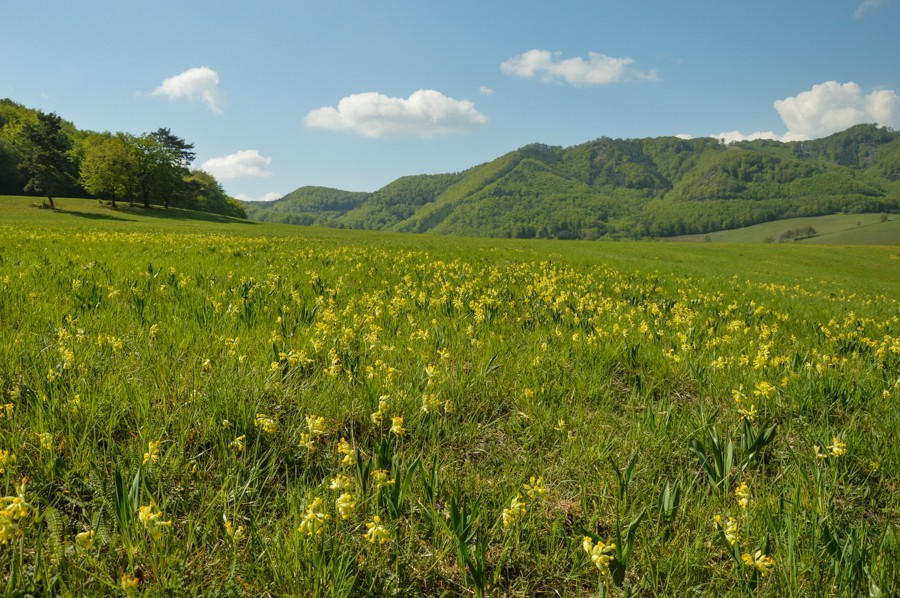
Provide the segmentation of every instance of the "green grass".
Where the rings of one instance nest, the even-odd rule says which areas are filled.
[[[769,243],[777,240],[781,234],[791,230],[812,226],[816,231],[816,236],[798,241],[798,243],[843,245],[900,245],[900,219],[891,215],[887,221],[881,222],[881,214],[833,214],[833,215],[787,219],[769,222],[747,227],[702,235],[692,235],[674,238],[671,240],[688,241],[704,241],[707,236],[712,242],[729,243]]]
[[[0,584],[5,594],[346,595],[793,595],[896,595],[900,590],[898,401],[900,397],[900,248],[784,244],[527,242],[313,229],[212,218],[185,211],[110,209],[91,201],[59,199],[59,211],[37,209],[29,198],[0,198],[0,500]],[[741,534],[733,546],[722,532]]]

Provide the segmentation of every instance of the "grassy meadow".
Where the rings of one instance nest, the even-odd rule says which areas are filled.
[[[777,220],[756,225],[702,235],[689,235],[672,238],[673,240],[700,241],[709,240],[714,242],[731,243],[765,243],[778,242],[779,236],[789,231],[813,226],[817,235],[792,242],[811,244],[862,245],[900,245],[900,219],[895,214],[882,221],[882,214],[866,213],[863,214],[838,214]]]
[[[391,595],[890,596],[900,594],[900,302],[900,247],[777,244],[536,242],[420,236],[257,224],[181,211],[110,209],[91,201],[59,199],[57,211],[36,209],[34,199],[1,197],[0,213],[0,589],[8,595],[170,595],[332,596]]]

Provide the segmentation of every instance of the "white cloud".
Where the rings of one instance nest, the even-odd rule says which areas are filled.
[[[854,81],[842,85],[835,80],[812,86],[810,91],[801,92],[795,96],[775,101],[774,106],[790,133],[800,138],[816,138],[840,131],[858,123],[875,122],[884,125],[893,125],[899,98],[893,90],[876,90],[866,96]]]
[[[479,89],[479,92],[484,95],[493,95],[495,91],[491,88],[487,86],[482,85]]]
[[[203,101],[215,114],[223,114],[224,94],[219,88],[219,77],[217,72],[208,67],[204,66],[189,69],[175,76],[165,79],[159,87],[153,91],[151,95],[160,95],[165,96],[172,100],[184,98],[190,101]]]
[[[562,80],[576,86],[602,85],[632,79],[658,80],[658,74],[655,70],[641,71],[631,68],[634,60],[630,58],[617,58],[590,51],[587,61],[580,57],[561,59],[561,52],[552,53],[546,50],[533,49],[509,59],[501,64],[501,71],[506,74],[527,78],[538,76],[547,83]]]
[[[273,173],[267,169],[272,158],[263,156],[256,149],[251,150],[243,150],[226,156],[211,158],[200,165],[200,169],[205,171],[219,179],[230,179],[246,177],[264,177],[269,176]]]
[[[681,134],[676,134],[675,137],[684,140],[689,140],[693,139],[693,136],[689,134],[683,133],[679,133]]]
[[[263,202],[272,201],[282,198],[283,194],[276,192],[269,192],[259,197],[255,197],[242,193],[236,195],[235,198],[241,201],[256,202]]]
[[[861,18],[870,10],[878,7],[883,4],[883,0],[864,0],[856,9],[854,13],[855,18]]]
[[[786,127],[786,133],[780,135],[770,131],[755,132],[746,135],[738,131],[723,132],[710,136],[719,139],[724,139],[728,142],[753,139],[774,139],[782,141],[797,141],[824,137],[861,123],[874,123],[885,126],[896,126],[900,110],[900,98],[894,90],[877,90],[865,96],[858,84],[851,82],[840,84],[834,80],[812,86],[810,90],[787,98],[775,101],[774,106]]]
[[[487,122],[487,117],[477,111],[471,101],[453,99],[433,90],[419,90],[410,95],[408,99],[388,97],[378,93],[370,92],[351,95],[341,99],[337,107],[323,107],[309,112],[303,121],[307,127],[354,133],[368,137],[382,137],[406,135],[414,135],[425,138],[443,134],[468,131]]]

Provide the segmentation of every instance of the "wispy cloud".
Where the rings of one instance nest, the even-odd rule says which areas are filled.
[[[854,17],[858,19],[863,17],[867,12],[880,6],[883,4],[883,0],[864,0],[856,9],[854,13]]]
[[[469,131],[486,123],[488,118],[476,110],[472,102],[465,100],[456,100],[434,90],[418,90],[405,99],[386,96],[375,92],[355,94],[342,98],[336,107],[322,107],[307,113],[304,122],[307,127],[352,133],[368,137],[384,137],[410,135],[428,138],[437,135]]]
[[[501,64],[501,71],[506,74],[527,78],[539,77],[544,82],[564,81],[575,86],[589,86],[609,84],[631,79],[658,80],[659,76],[656,70],[642,71],[633,68],[634,60],[627,57],[617,58],[594,52],[590,52],[587,59],[579,57],[563,59],[560,53],[537,49],[533,49],[511,58]]]
[[[223,110],[225,99],[224,93],[219,89],[219,74],[207,66],[189,69],[179,74],[164,80],[160,86],[153,91],[152,95],[164,96],[172,100],[185,98],[190,101],[200,101],[204,103],[216,114],[223,114]]]
[[[784,141],[803,140],[823,137],[861,123],[874,123],[885,126],[897,126],[900,113],[900,96],[893,90],[877,90],[865,95],[859,85],[854,82],[840,84],[835,80],[815,85],[809,90],[774,102],[774,107],[785,125],[788,132],[780,135],[768,130],[744,135],[739,131],[721,132],[713,136],[727,142],[751,139],[776,139]]]
[[[219,179],[231,179],[247,177],[266,177],[273,174],[268,169],[272,158],[263,156],[256,149],[239,151],[229,155],[209,159],[200,165],[200,169],[205,171]]]
[[[494,90],[491,88],[487,86],[482,85],[481,87],[480,85],[479,92],[483,95],[487,95],[489,96],[494,94]]]

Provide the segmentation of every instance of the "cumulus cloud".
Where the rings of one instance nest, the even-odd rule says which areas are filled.
[[[200,165],[200,169],[205,171],[219,179],[232,179],[246,177],[266,177],[273,173],[267,169],[272,159],[261,155],[257,149],[239,151],[233,154],[209,159]]]
[[[533,49],[509,59],[501,64],[501,71],[506,74],[527,78],[537,77],[546,82],[553,82],[561,80],[578,87],[607,84],[632,79],[659,80],[658,74],[655,70],[641,71],[632,68],[633,59],[625,57],[621,58],[612,57],[590,51],[587,61],[580,57],[562,59],[559,52],[552,53],[546,50]]]
[[[487,86],[482,85],[479,90],[481,94],[486,95],[493,95],[494,91],[493,89]]]
[[[834,80],[813,86],[811,90],[802,92],[795,96],[775,101],[774,106],[791,134],[808,138],[821,137],[847,128],[853,125],[866,122],[874,122],[884,125],[893,125],[897,109],[899,96],[892,90],[877,90],[865,96],[857,83],[851,82],[842,85]]]
[[[857,18],[861,18],[870,10],[878,7],[883,4],[883,0],[865,0],[855,9],[854,16]]]
[[[795,141],[824,137],[861,123],[875,123],[885,126],[896,126],[898,119],[900,99],[894,90],[876,90],[866,95],[854,81],[843,84],[834,81],[829,81],[814,86],[809,90],[787,98],[774,101],[774,106],[787,130],[782,136],[769,130],[744,135],[739,131],[722,132],[711,136],[720,139],[724,139],[728,142],[753,139],[774,139],[782,141]]]
[[[223,114],[224,94],[219,88],[219,74],[207,66],[189,69],[179,74],[164,80],[160,86],[153,91],[151,95],[161,95],[173,100],[185,98],[191,101],[200,101],[204,103],[216,114]]]
[[[276,192],[269,192],[259,197],[254,197],[247,194],[241,193],[236,195],[235,198],[242,201],[255,202],[263,202],[272,201],[282,198],[283,194]]]
[[[306,115],[304,122],[307,127],[354,133],[368,137],[380,137],[413,135],[425,138],[443,134],[468,131],[487,122],[488,118],[476,110],[472,102],[465,100],[456,100],[433,90],[419,90],[410,95],[408,99],[390,97],[374,92],[355,94],[342,98],[336,107],[324,107],[313,110]]]
[[[675,137],[684,140],[689,140],[693,139],[693,136],[689,134],[683,133],[679,133],[681,134],[676,134]]]

